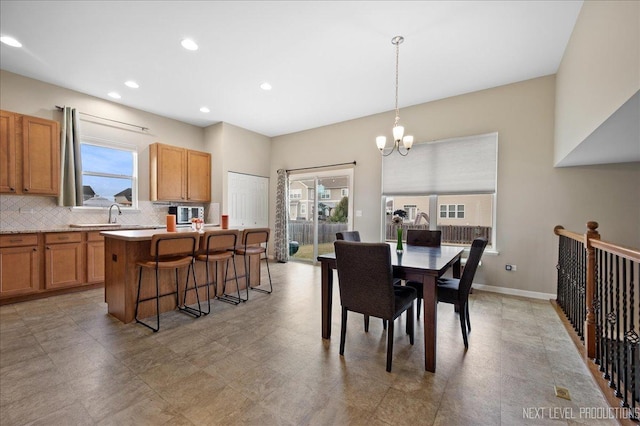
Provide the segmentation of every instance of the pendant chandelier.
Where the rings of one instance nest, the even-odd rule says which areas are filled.
[[[388,153],[385,153],[386,139],[385,135],[376,137],[376,144],[382,156],[389,156],[395,149],[401,156],[406,156],[413,145],[413,136],[410,135],[404,136],[404,127],[399,124],[398,92],[398,81],[399,45],[404,41],[404,37],[400,36],[396,36],[391,40],[392,44],[396,46],[396,55],[395,100],[395,122],[392,130],[394,145]],[[400,149],[404,148],[405,152],[404,152]],[[402,147],[400,144],[402,141]]]

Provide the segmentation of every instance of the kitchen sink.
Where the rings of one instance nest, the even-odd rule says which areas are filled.
[[[122,224],[118,224],[116,223],[112,224],[102,223],[95,223],[93,224],[70,224],[69,227],[74,228],[118,228],[122,227]]]

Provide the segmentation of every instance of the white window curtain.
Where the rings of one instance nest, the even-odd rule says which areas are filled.
[[[491,133],[482,135],[443,140],[429,143],[415,144],[406,157],[395,154],[383,158],[382,169],[383,195],[426,195],[492,193],[496,192],[497,170],[497,151],[498,133]]]
[[[61,134],[61,155],[60,194],[58,198],[58,206],[83,206],[82,170],[80,148],[80,133],[78,111],[74,108],[68,107],[64,107]]]
[[[278,173],[276,203],[275,234],[274,245],[274,251],[275,259],[279,262],[288,262],[289,256],[288,215],[289,202],[288,189],[288,175],[287,171],[279,168]]]

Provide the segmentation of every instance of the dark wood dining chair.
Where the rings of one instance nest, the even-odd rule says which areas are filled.
[[[350,241],[355,242],[361,242],[361,238],[359,232],[360,231],[345,231],[341,232],[336,232],[336,240]],[[370,319],[368,315],[364,315],[364,327],[366,333],[369,329]],[[394,279],[394,285],[401,285],[401,279]],[[383,319],[383,329],[387,329],[387,321]]]
[[[336,240],[352,241],[356,242],[360,242],[361,240],[360,236],[359,231],[345,231],[341,232],[337,232],[336,235]]]
[[[437,230],[429,230],[411,229],[407,229],[407,239],[406,241],[407,245],[419,246],[428,247],[439,247],[441,244],[441,231]]]
[[[437,230],[430,230],[408,229],[407,232],[407,245],[427,247],[441,247],[441,231]],[[420,318],[422,301],[422,283],[413,281],[407,281],[406,285],[416,289],[418,296],[418,301],[416,311],[418,320]]]
[[[440,278],[438,281],[438,302],[449,303],[453,304],[458,308],[463,339],[465,348],[468,348],[468,334],[471,330],[469,315],[468,300],[469,294],[477,268],[485,248],[488,242],[487,238],[478,238],[473,241],[468,259],[460,279],[452,278]]]
[[[417,295],[414,288],[393,286],[393,272],[391,262],[390,246],[385,243],[368,243],[344,241],[339,240],[334,242],[342,311],[341,328],[340,355],[344,355],[348,311],[356,312],[369,316],[373,316],[388,321],[389,325],[387,329],[387,354],[386,371],[390,372],[392,365],[394,330],[394,320],[407,311],[407,329],[410,339],[410,344],[414,345],[414,324],[413,305]]]

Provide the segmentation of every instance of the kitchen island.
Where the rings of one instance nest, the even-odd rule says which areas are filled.
[[[134,321],[138,284],[138,269],[136,262],[150,257],[150,244],[153,234],[168,233],[163,228],[153,230],[136,230],[104,231],[100,233],[105,239],[105,301],[108,305],[108,312],[122,322],[127,323]],[[195,266],[197,283],[200,287],[198,293],[201,303],[206,301],[206,289],[203,285],[207,282],[204,262],[196,262]],[[161,270],[160,275],[160,293],[164,294],[175,290],[175,274],[169,270]],[[143,270],[141,299],[155,295],[155,275]],[[260,261],[258,256],[250,256],[251,286],[258,286],[260,282]],[[243,256],[236,256],[236,265],[240,290],[246,288],[245,267],[245,260]],[[155,300],[140,303],[139,310],[139,319],[151,316],[156,314]],[[176,309],[176,297],[161,297],[160,302],[160,313]],[[226,289],[227,294],[234,294],[236,290],[233,267],[230,263]],[[222,264],[218,266],[218,295],[222,294],[222,283],[224,279],[224,268]],[[196,304],[195,291],[189,291],[187,296],[186,305]],[[180,288],[184,289],[186,270],[182,270],[179,275]],[[190,232],[192,228],[178,228],[176,232]],[[205,227],[204,231],[222,229],[218,227]],[[206,243],[202,237],[199,245],[204,248]],[[213,286],[210,287],[210,296],[214,297]],[[238,246],[242,238],[242,231],[239,232]],[[210,268],[212,277],[216,268]]]

